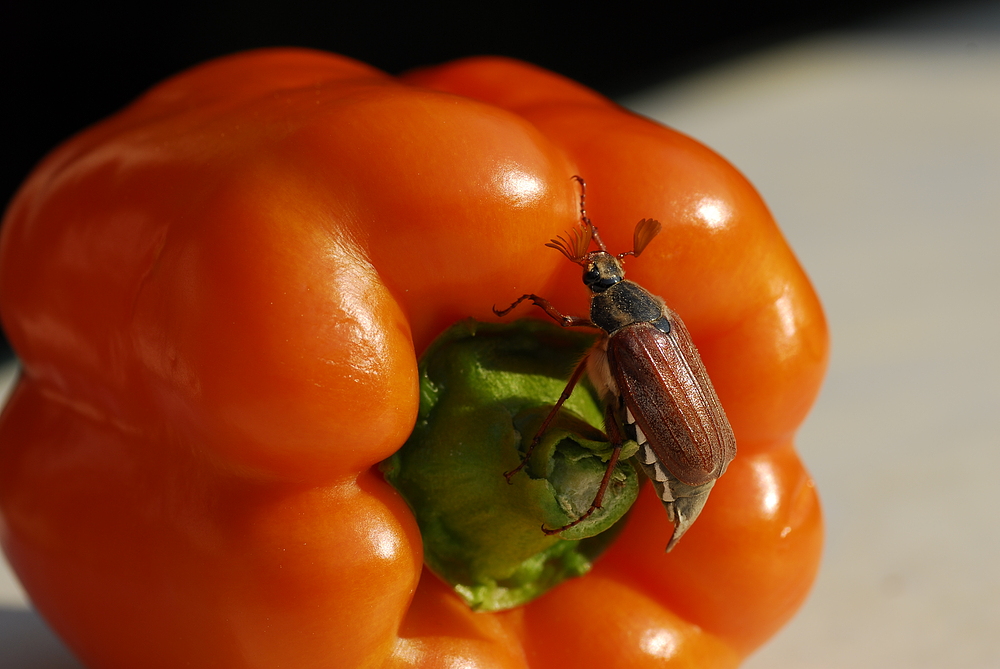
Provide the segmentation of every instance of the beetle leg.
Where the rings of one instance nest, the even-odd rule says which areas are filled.
[[[529,299],[563,327],[596,327],[588,318],[565,315],[560,312],[546,299],[533,294],[525,294],[520,297],[507,308],[503,310],[498,310],[494,305],[493,310],[496,315],[502,317],[511,311],[522,302]]]
[[[603,499],[608,487],[623,446],[624,438],[614,414],[613,404],[607,403],[605,410],[605,416],[606,430],[613,446],[613,450],[608,462],[607,467],[595,497],[589,509],[574,521],[560,528],[554,529],[546,528],[543,524],[542,531],[547,535],[558,534],[579,524],[591,516],[596,510],[600,509]]]
[[[542,436],[547,430],[551,422],[558,413],[563,404],[567,401],[586,369],[588,354],[583,357],[574,370],[559,398],[535,434],[519,465],[514,469],[503,474],[509,485],[513,476],[525,467],[531,455],[538,444]]]

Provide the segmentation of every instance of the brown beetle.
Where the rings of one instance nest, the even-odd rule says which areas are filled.
[[[638,256],[661,229],[659,221],[643,219],[635,227],[633,251],[613,256],[607,250],[596,229],[585,213],[585,180],[575,176],[581,187],[579,227],[547,244],[584,268],[583,282],[591,291],[590,319],[561,314],[547,299],[526,293],[504,310],[493,311],[503,317],[523,301],[530,300],[563,326],[599,328],[602,336],[575,368],[564,391],[534,437],[520,466],[505,474],[508,480],[521,469],[585,370],[604,401],[606,431],[614,450],[594,501],[588,511],[564,527],[542,530],[552,535],[579,524],[600,507],[625,439],[634,439],[641,447],[636,457],[658,493],[675,528],[665,550],[670,551],[699,515],[711,490],[737,452],[734,434],[698,353],[681,318],[658,297],[624,277],[623,259],[628,255]],[[592,242],[599,250],[589,251]]]

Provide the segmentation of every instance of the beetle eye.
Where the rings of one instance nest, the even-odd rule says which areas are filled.
[[[583,275],[583,283],[589,286],[594,284],[599,281],[600,277],[600,273],[595,265],[590,265]]]

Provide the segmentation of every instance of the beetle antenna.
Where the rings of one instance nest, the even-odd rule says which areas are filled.
[[[580,188],[579,209],[581,224],[590,231],[590,236],[601,251],[607,252],[607,249],[599,235],[597,228],[591,221],[586,213],[586,183],[584,179],[578,175],[575,175],[571,178],[580,184]]]
[[[582,262],[588,251],[591,241],[594,228],[586,226],[581,223],[570,230],[567,234],[568,239],[560,235],[550,241],[545,246],[558,250],[571,261],[578,264]]]
[[[654,219],[643,219],[638,222],[634,231],[633,250],[628,252],[622,253],[617,256],[620,260],[629,255],[631,255],[637,258],[650,242],[662,229],[660,222]]]

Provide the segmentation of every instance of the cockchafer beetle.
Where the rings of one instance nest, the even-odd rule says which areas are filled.
[[[503,475],[509,480],[524,467],[545,431],[586,371],[604,403],[605,430],[613,449],[606,471],[591,507],[573,522],[556,529],[542,527],[545,534],[557,534],[580,523],[600,508],[624,442],[628,437],[639,443],[638,461],[660,498],[675,528],[665,550],[670,551],[698,517],[716,480],[723,474],[737,451],[734,434],[700,357],[682,320],[662,299],[624,277],[623,259],[630,255],[637,257],[661,230],[660,222],[644,218],[635,227],[633,250],[612,256],[586,213],[586,183],[580,176],[573,176],[580,186],[580,226],[546,244],[583,267],[583,282],[591,291],[590,318],[563,315],[548,300],[533,294],[524,294],[504,310],[493,309],[501,317],[528,299],[564,327],[590,327],[602,331],[598,341],[576,366],[562,394],[539,428],[519,466]],[[599,250],[589,251],[592,242]]]

